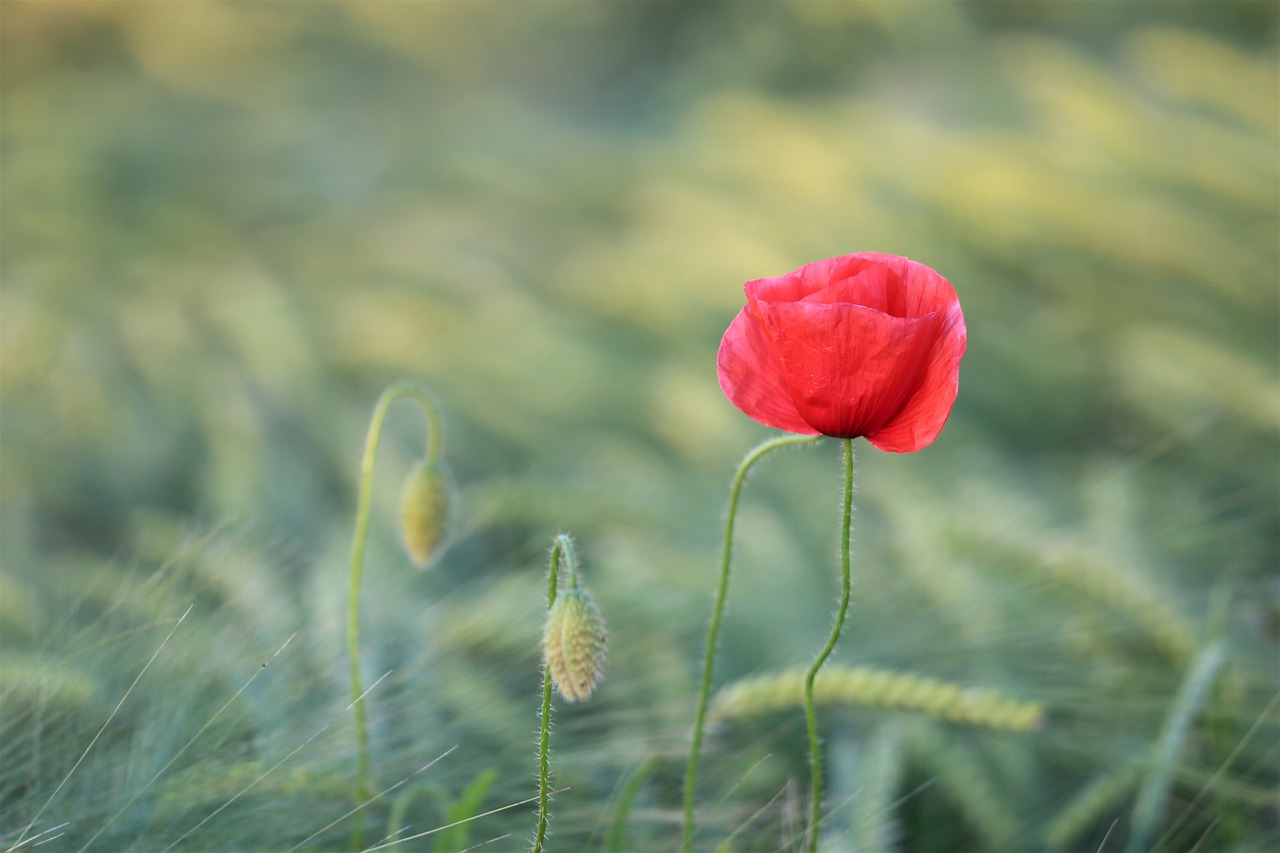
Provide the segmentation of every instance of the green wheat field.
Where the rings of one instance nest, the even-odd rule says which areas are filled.
[[[550,852],[667,852],[680,847],[682,786],[731,477],[745,452],[775,434],[736,411],[717,387],[715,353],[748,281],[850,251],[903,254],[939,270],[958,290],[970,334],[957,403],[938,441],[915,454],[885,454],[858,440],[852,609],[818,692],[826,775],[823,851],[1266,851],[1280,848],[1280,7],[1274,2],[505,2],[96,2],[3,0],[0,28],[0,851],[524,851],[534,839],[548,547],[566,531],[610,631],[603,678],[588,702],[553,704]],[[798,676],[824,641],[837,594],[840,442],[830,440],[763,460],[744,489],[697,794],[696,851],[798,851],[807,832],[809,767]],[[422,384],[440,405],[451,514],[444,551],[427,570],[415,569],[398,544],[399,485],[423,449],[423,418],[410,406],[391,408],[376,465],[360,608],[373,796],[359,800],[347,649],[348,572],[365,431],[381,389],[398,380]]]

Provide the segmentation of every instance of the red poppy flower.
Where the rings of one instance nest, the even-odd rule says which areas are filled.
[[[883,451],[912,452],[932,443],[946,422],[958,390],[959,363],[966,347],[966,328],[957,296],[949,281],[925,265],[897,256],[862,252],[812,263],[784,276],[749,281],[744,287],[748,302],[731,323],[722,340],[718,358],[719,384],[734,406],[758,422],[793,433],[850,438],[863,436]]]

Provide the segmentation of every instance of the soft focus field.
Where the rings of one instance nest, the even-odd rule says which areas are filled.
[[[377,790],[405,783],[367,807],[366,848],[533,797],[547,545],[569,530],[611,630],[606,680],[587,704],[556,707],[552,851],[667,851],[678,845],[681,784],[730,477],[744,453],[771,433],[734,410],[717,387],[714,352],[749,280],[855,250],[904,254],[940,270],[958,289],[970,331],[957,406],[937,443],[913,455],[886,455],[858,442],[854,608],[832,667],[876,667],[897,677],[861,685],[820,708],[830,770],[824,850],[1273,850],[1280,842],[1280,62],[1276,3],[20,2],[0,4],[0,430],[0,848],[111,851],[346,850],[356,759],[345,651],[346,582],[360,454],[373,401],[391,380],[421,380],[442,403],[455,510],[448,551],[425,573],[414,570],[396,545],[397,490],[423,439],[419,414],[393,408],[378,464],[362,605],[368,698]],[[839,452],[830,442],[769,457],[745,490],[717,687],[804,666],[824,639],[836,591]],[[697,849],[792,851],[804,833],[807,760],[799,705],[771,686],[721,702],[700,772]],[[525,803],[392,849],[519,850],[533,834],[534,807]],[[967,692],[913,705],[907,673],[1042,707],[1040,726],[1022,731],[998,713],[960,714]]]

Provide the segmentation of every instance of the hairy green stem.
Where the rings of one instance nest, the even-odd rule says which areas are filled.
[[[821,755],[813,696],[813,682],[819,670],[833,651],[838,641],[849,605],[851,593],[851,526],[854,452],[851,439],[844,439],[844,493],[842,515],[841,544],[842,592],[834,624],[827,642],[807,671],[804,684],[804,702],[811,763],[811,822],[809,842],[809,853],[816,853],[818,845],[823,783]]]
[[[359,595],[372,492],[372,472],[383,425],[390,406],[398,399],[407,398],[418,403],[427,421],[426,457],[429,463],[439,459],[441,440],[440,419],[434,402],[428,393],[415,384],[401,380],[387,387],[376,403],[366,439],[361,468],[357,507],[350,562],[347,627],[350,676],[358,756],[356,791],[357,806],[361,806],[355,817],[351,848],[357,851],[362,845],[364,814],[362,804],[372,796],[370,776],[369,741],[360,672],[360,652]]]
[[[728,588],[734,527],[741,490],[749,469],[768,452],[779,448],[821,441],[821,436],[796,436],[792,435],[769,440],[756,447],[745,456],[736,473],[732,483],[727,511],[719,581],[704,653],[704,659],[692,740],[684,783],[684,804],[682,849],[687,853],[692,850],[695,789],[707,713],[717,640]]]
[[[533,845],[533,853],[541,853],[546,837],[549,813],[549,742],[552,684],[550,669],[544,663],[542,704],[541,709],[539,745],[539,813],[536,835]],[[556,599],[559,565],[562,553],[569,567],[571,589],[576,589],[578,581],[576,559],[571,538],[565,534],[558,534],[554,541],[551,553],[548,586],[547,607],[549,612]]]

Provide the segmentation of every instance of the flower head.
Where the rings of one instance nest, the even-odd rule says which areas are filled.
[[[966,348],[966,328],[956,293],[948,281],[931,268],[903,257],[862,252],[813,263],[782,276],[749,281],[744,287],[748,301],[724,334],[718,356],[719,383],[730,402],[759,423],[794,433],[849,438],[863,436],[883,451],[912,452],[932,443],[946,422],[957,393],[959,364]]]

